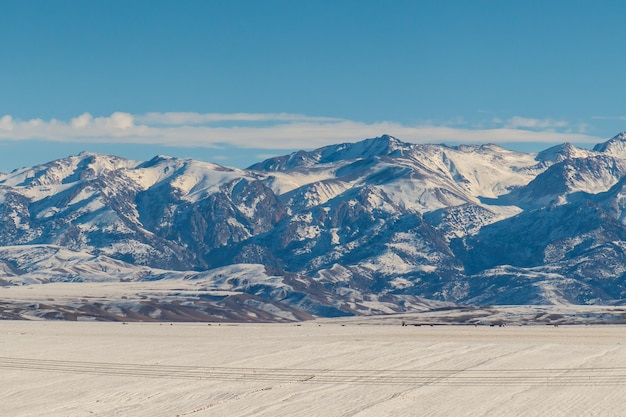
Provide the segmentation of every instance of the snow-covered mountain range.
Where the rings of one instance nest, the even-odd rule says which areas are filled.
[[[198,289],[189,307],[216,317],[239,313],[297,319],[308,315],[329,316],[416,311],[422,308],[458,304],[620,304],[626,297],[626,136],[625,132],[589,151],[565,143],[538,153],[517,153],[492,144],[456,146],[409,144],[387,135],[268,159],[243,170],[198,161],[158,156],[144,163],[113,156],[85,153],[0,175],[0,286],[0,312],[10,317],[10,287],[54,283],[145,283],[145,289],[164,281]],[[120,298],[101,308],[157,318],[164,305],[148,307],[139,297],[134,306],[120,307]],[[89,302],[76,302],[74,310],[85,307]]]

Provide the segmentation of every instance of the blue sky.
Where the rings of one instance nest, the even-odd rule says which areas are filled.
[[[270,155],[389,134],[410,142],[449,143],[497,143],[516,149],[537,150],[566,141],[588,145],[605,140],[626,129],[626,47],[626,1],[499,1],[341,0],[123,1],[3,0],[0,7],[0,172],[88,150],[144,160],[158,154],[195,158],[243,168]]]

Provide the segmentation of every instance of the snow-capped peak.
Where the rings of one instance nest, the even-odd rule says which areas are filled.
[[[588,150],[579,148],[568,142],[566,143],[560,144],[547,149],[538,153],[536,159],[538,161],[544,161],[559,162],[566,159],[585,157],[587,157],[591,154]]]
[[[377,157],[387,156],[410,149],[413,145],[408,143],[403,142],[392,136],[386,134],[379,137],[367,139],[356,143],[331,146],[321,149],[322,161],[326,162]]]
[[[622,158],[626,158],[626,132],[622,132],[609,140],[603,143],[597,144],[593,149],[594,151],[599,152],[605,153],[610,155]]]
[[[137,166],[138,162],[114,156],[88,152],[83,152],[66,158],[56,160],[37,166],[18,169],[4,176],[0,181],[1,184],[13,186],[39,186],[59,184],[64,184],[98,176],[106,172],[127,168],[133,168]]]

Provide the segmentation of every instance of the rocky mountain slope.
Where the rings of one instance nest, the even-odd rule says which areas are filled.
[[[457,146],[409,144],[388,136],[274,157],[243,170],[203,162],[158,156],[144,163],[106,155],[86,153],[0,175],[0,284],[8,288],[14,286],[70,282],[97,283],[144,282],[147,286],[165,280],[201,283],[206,291],[225,291],[244,300],[238,306],[211,304],[214,310],[258,313],[259,304],[297,319],[298,314],[328,316],[414,311],[449,304],[620,304],[626,296],[626,230],[625,226],[626,134],[621,134],[589,151],[566,143],[535,154],[514,152],[495,145]],[[247,279],[217,279],[216,270],[225,278],[244,268]],[[197,311],[210,308],[200,302]]]

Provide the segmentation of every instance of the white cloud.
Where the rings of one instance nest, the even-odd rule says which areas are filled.
[[[122,112],[116,112],[108,116],[95,117],[87,112],[67,121],[53,119],[46,121],[40,119],[18,120],[7,114],[0,118],[0,140],[17,140],[38,139],[65,142],[131,143],[212,148],[227,145],[243,148],[274,149],[309,149],[335,143],[356,141],[385,134],[390,134],[408,142],[421,143],[437,143],[446,142],[475,143],[538,142],[550,143],[573,142],[598,142],[601,138],[585,135],[582,130],[567,133],[568,124],[560,120],[513,117],[504,121],[493,120],[492,128],[473,129],[462,126],[462,121],[445,125],[427,124],[407,125],[385,121],[370,123],[327,117],[320,117],[283,113],[272,114],[256,113],[150,113],[135,115]]]
[[[5,131],[9,131],[13,130],[13,120],[12,116],[8,115],[6,115],[0,118],[0,129]]]
[[[118,129],[124,129],[122,130],[130,129],[134,127],[134,121],[133,116],[127,113],[119,112],[115,112],[108,118],[98,118],[95,120],[97,124],[97,122],[102,121],[107,128]]]
[[[281,113],[206,113],[184,112],[166,112],[162,113],[156,112],[152,112],[136,116],[136,120],[140,123],[170,125],[190,125],[207,124],[225,122],[330,122],[340,121],[341,119],[326,117],[316,117],[297,114]]]
[[[89,126],[92,122],[93,121],[93,117],[88,113],[83,113],[83,114],[79,116],[72,119],[70,123],[73,128],[78,129],[85,128]]]
[[[597,120],[611,120],[622,121],[626,121],[626,116],[593,116],[592,119]]]
[[[513,129],[543,129],[541,130],[550,129],[558,129],[567,127],[569,125],[566,121],[550,119],[551,118],[540,119],[534,118],[530,118],[515,116],[510,118],[503,123],[506,128]],[[500,122],[497,118],[495,122]]]

